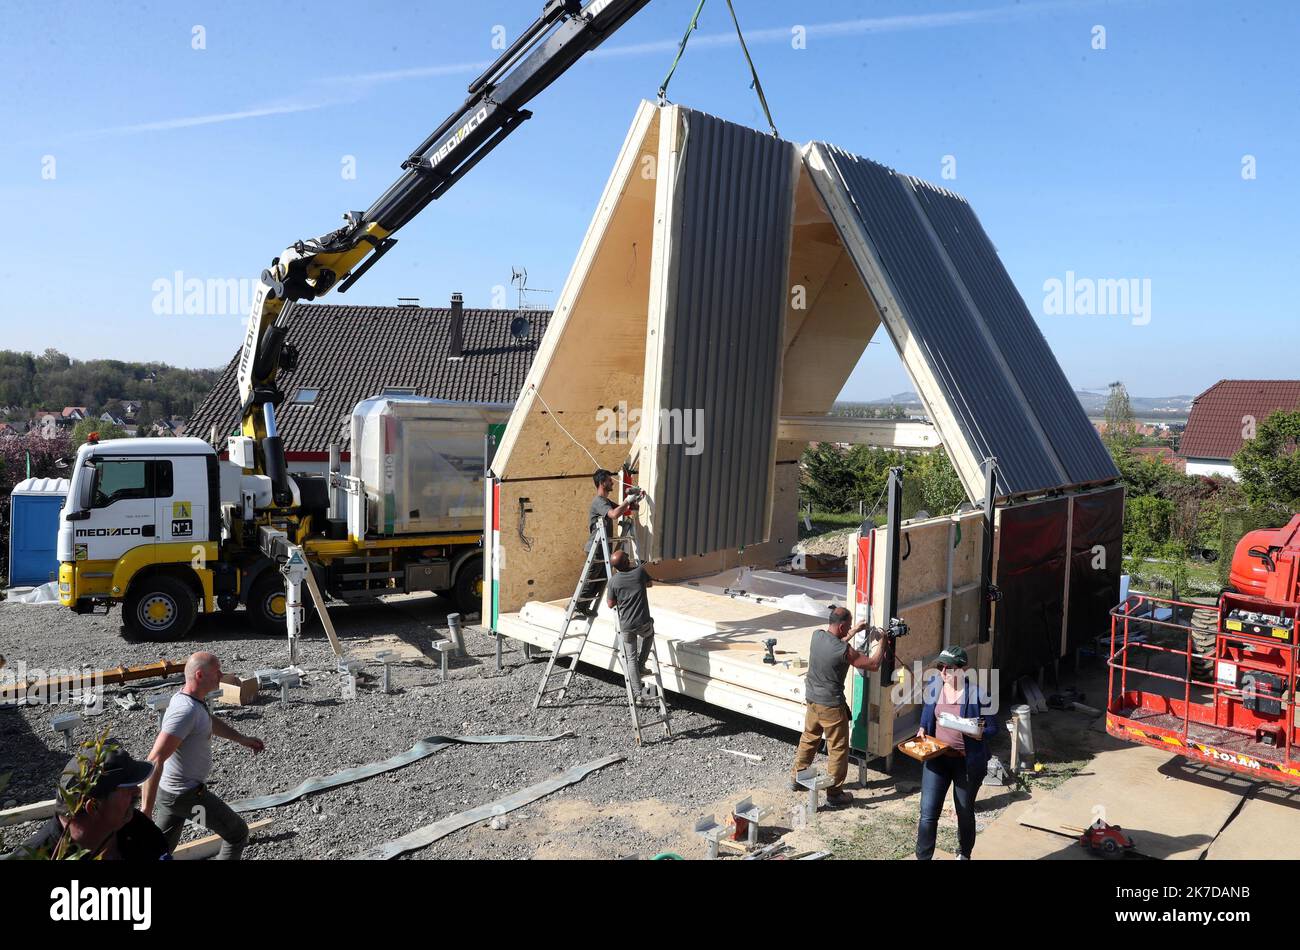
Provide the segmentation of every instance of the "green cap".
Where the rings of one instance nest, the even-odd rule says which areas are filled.
[[[968,664],[968,655],[965,649],[960,646],[951,646],[946,648],[940,653],[936,659],[936,663],[954,667],[965,668]]]

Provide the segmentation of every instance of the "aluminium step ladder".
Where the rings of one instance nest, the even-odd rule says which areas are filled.
[[[565,613],[562,628],[550,654],[534,700],[534,710],[538,711],[547,695],[561,700],[572,685],[582,653],[590,634],[600,602],[612,579],[611,552],[624,546],[634,563],[640,563],[630,521],[626,518],[620,525],[624,530],[620,536],[611,538],[608,533],[608,519],[602,517],[590,545],[576,586]],[[659,720],[641,722],[639,706],[647,690],[640,670],[630,670],[623,650],[621,624],[616,615],[614,653],[623,670],[628,702],[637,746],[642,742],[641,728],[662,724],[668,737],[672,737],[670,716],[667,708],[656,644],[652,636],[646,663],[653,680],[653,692],[659,710]],[[581,614],[583,621],[575,632],[570,632],[579,616],[579,604],[591,601],[591,614]],[[598,556],[605,575],[603,583],[589,579]],[[556,669],[562,659],[569,659],[567,667]],[[558,687],[551,684],[554,677],[561,677]],[[598,588],[593,598],[592,587]],[[565,649],[570,644],[576,644],[572,649]]]

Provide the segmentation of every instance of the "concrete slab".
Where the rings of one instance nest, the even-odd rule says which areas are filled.
[[[1300,859],[1300,801],[1280,790],[1276,793],[1262,792],[1246,801],[1239,812],[1209,847],[1206,858],[1210,860],[1251,859],[1289,860]]]
[[[395,654],[394,663],[433,666],[435,661],[429,659],[419,648],[393,635],[375,635],[362,640],[345,640],[345,651],[350,658],[374,663],[378,654],[387,651]]]
[[[1134,839],[1137,852],[1152,858],[1196,859],[1208,848],[1239,806],[1245,795],[1256,787],[1253,783],[1219,772],[1185,766],[1186,760],[1149,747],[1135,745],[1099,753],[1086,769],[1023,813],[1020,824],[1060,834],[1076,833],[1099,817],[1126,830]]]
[[[978,833],[972,856],[974,860],[1092,860],[1074,837],[1027,826],[1021,823],[1022,816],[1040,803],[1041,799],[1026,799],[1009,805],[989,827]]]

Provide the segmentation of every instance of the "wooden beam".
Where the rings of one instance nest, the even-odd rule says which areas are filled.
[[[780,419],[778,433],[779,439],[803,442],[839,442],[889,448],[931,450],[941,445],[942,440],[937,430],[930,423],[884,419],[863,419],[833,416],[785,416]]]
[[[178,846],[173,852],[173,860],[202,860],[214,857],[219,851],[224,839],[217,835],[212,835]],[[248,829],[251,834],[271,824],[271,818],[248,823]]]
[[[136,680],[169,676],[185,670],[185,661],[165,660],[133,667],[120,666],[116,668],[95,671],[87,669],[82,673],[67,675],[28,682],[17,681],[0,688],[0,699],[16,698],[24,692],[58,692],[66,690],[119,684]]]
[[[20,806],[0,811],[0,827],[5,827],[17,824],[47,819],[55,814],[56,800],[55,799]]]
[[[318,586],[314,575],[314,571],[309,567],[305,574],[305,579],[332,648],[336,657],[342,657],[344,653],[325,604],[324,599]]]

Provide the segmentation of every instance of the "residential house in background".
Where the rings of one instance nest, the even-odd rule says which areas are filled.
[[[50,410],[36,410],[28,425],[28,431],[38,431],[42,437],[47,439],[54,438],[58,432],[61,424],[61,414]]]
[[[1180,472],[1185,472],[1186,466],[1185,460],[1176,453],[1172,447],[1160,445],[1162,446],[1138,446],[1131,449],[1134,454],[1143,458],[1152,458],[1175,469]]]
[[[327,471],[330,442],[340,443],[344,472],[348,471],[351,412],[358,402],[376,395],[417,395],[454,401],[514,404],[517,399],[551,315],[549,311],[299,304],[289,312],[287,339],[300,353],[298,368],[277,380],[285,395],[275,415],[291,471],[318,474]],[[236,380],[237,352],[210,394],[189,418],[189,434],[205,439],[224,452],[227,437],[238,430],[240,418]]]
[[[1195,398],[1180,446],[1180,454],[1185,461],[1187,475],[1220,475],[1237,479],[1238,474],[1230,461],[1244,442],[1276,410],[1292,411],[1300,409],[1300,380],[1222,380]]]
[[[1161,439],[1172,439],[1177,433],[1180,427],[1175,424],[1161,422],[1155,423],[1139,422],[1134,422],[1132,434],[1143,437]],[[1093,420],[1093,426],[1100,435],[1106,435],[1109,429],[1109,424],[1104,420]]]

